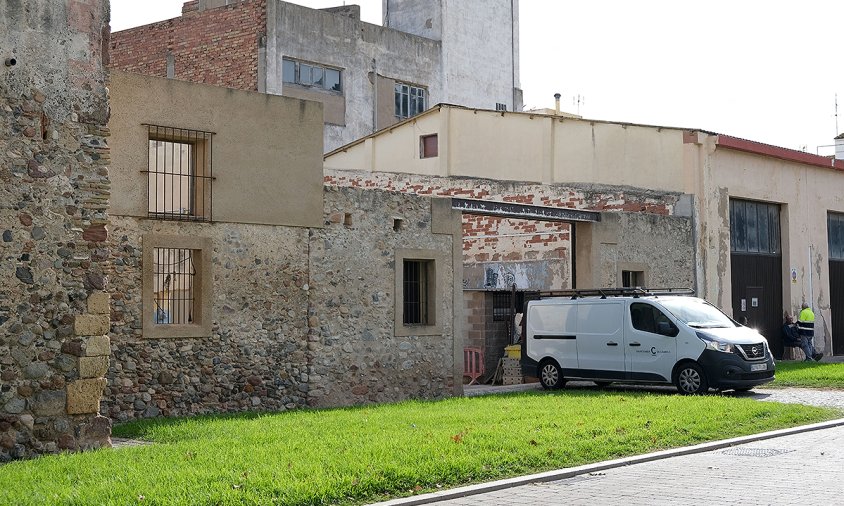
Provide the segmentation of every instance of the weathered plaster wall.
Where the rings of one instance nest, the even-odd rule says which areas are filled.
[[[393,192],[326,187],[326,221],[324,229],[312,230],[310,246],[311,275],[310,280],[311,314],[308,349],[313,358],[309,373],[310,380],[309,403],[316,406],[330,406],[391,401],[408,398],[436,398],[452,395],[462,372],[462,341],[459,337],[460,321],[456,321],[455,276],[460,277],[459,236],[459,217],[450,213],[443,218],[432,212],[432,199]],[[437,251],[442,257],[436,264],[438,281],[436,303],[437,324],[442,330],[434,335],[416,335],[411,326],[402,338],[394,325],[396,306],[395,280],[396,252],[400,249],[419,249]],[[394,229],[395,219],[403,220],[398,230]]]
[[[519,289],[536,290],[562,289],[571,287],[571,249],[570,226],[566,224],[528,220],[518,220],[465,214],[463,218],[463,255],[464,267],[463,288],[468,289],[502,288],[515,282]],[[541,184],[459,177],[436,177],[396,173],[335,170],[326,168],[325,173],[326,184],[367,188],[378,188],[414,194],[493,200],[534,205],[603,211],[625,211],[661,215],[673,215],[681,194],[622,187],[595,185]]]
[[[702,233],[702,246],[707,249],[707,286],[713,301],[717,300],[720,307],[728,311],[732,309],[731,292],[729,198],[735,198],[777,203],[781,204],[782,289],[784,309],[796,315],[803,301],[811,303],[816,316],[815,331],[815,346],[820,351],[831,352],[832,346],[827,212],[844,212],[844,197],[840,190],[842,179],[840,171],[732,150],[719,148],[712,153],[706,167],[706,200],[702,202],[701,219],[709,225]],[[791,283],[790,268],[797,269],[797,283]]]
[[[104,83],[103,61],[108,35],[108,4],[104,1],[53,1],[0,3],[0,62],[14,57],[16,65],[0,67],[0,300],[0,462],[64,450],[76,450],[110,445],[111,420],[98,415],[109,351],[108,322],[108,298],[101,292],[106,286],[109,180],[107,143],[108,98]]]
[[[460,0],[382,0],[385,26],[424,37],[442,41],[443,55],[444,98],[442,102],[495,110],[496,103],[504,103],[510,111],[521,111],[521,96],[514,103],[514,88],[519,88],[519,0],[490,0],[481,4]]]
[[[377,75],[425,86],[429,93],[429,105],[442,100],[441,47],[439,42],[356,20],[349,17],[275,0],[269,0],[267,4],[267,67],[266,92],[285,95],[282,77],[282,60],[284,56],[342,68],[345,105],[345,126],[326,125],[324,141],[326,152],[373,132],[375,116],[381,105],[375,103]]]
[[[306,345],[308,304],[308,228],[219,223],[211,224],[169,222],[114,216],[110,244],[112,268],[112,332],[114,343],[107,395],[102,410],[116,420],[160,416],[182,416],[202,413],[249,410],[282,410],[305,405],[308,388]],[[213,283],[212,334],[211,338],[149,339],[142,334],[142,235],[150,233],[211,238],[213,247],[211,277]]]

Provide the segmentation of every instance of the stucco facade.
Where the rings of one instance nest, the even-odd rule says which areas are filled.
[[[361,22],[358,10],[339,8],[316,10],[277,0],[252,0],[231,3],[212,0],[185,2],[182,17],[114,33],[110,47],[114,57],[112,68],[151,75],[214,84],[321,102],[324,107],[324,144],[327,151],[393,124],[415,111],[396,113],[396,85],[406,85],[423,92],[424,109],[436,103],[460,103],[475,107],[522,110],[518,58],[518,2],[514,0],[489,0],[482,9],[463,1],[394,0],[385,4],[385,26]],[[328,86],[322,76],[329,71],[340,77],[337,86]],[[310,74],[312,66],[320,74],[316,79]],[[227,37],[214,37],[219,33],[226,33]]]

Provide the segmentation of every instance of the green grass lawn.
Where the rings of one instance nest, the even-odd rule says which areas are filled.
[[[799,361],[780,361],[776,363],[775,381],[763,387],[802,387],[823,388],[844,389],[844,363],[805,362]]]
[[[553,393],[540,392],[328,410],[307,410],[278,414],[155,420],[115,427],[115,436],[142,438],[156,443],[149,446],[53,456],[0,466],[0,504],[354,504],[447,487],[560,468],[830,419],[841,415],[837,411],[799,405],[788,405],[712,395],[689,397],[642,392],[562,391]]]

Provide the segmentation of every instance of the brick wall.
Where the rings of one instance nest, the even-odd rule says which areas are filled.
[[[111,60],[109,67],[125,71],[167,78],[168,54],[172,54],[174,66],[173,78],[251,91],[258,91],[258,57],[259,45],[266,31],[266,0],[245,0],[226,6],[200,11],[196,7],[196,2],[186,2],[182,17],[112,33],[110,46]]]
[[[366,188],[380,188],[400,192],[473,199],[484,199],[533,205],[602,211],[628,211],[662,215],[672,215],[679,195],[632,188],[588,185],[537,184],[455,177],[448,178],[384,172],[374,173],[367,172],[326,170],[325,182],[330,185]],[[491,262],[515,262],[545,260],[567,260],[571,249],[569,224],[532,220],[523,220],[463,214],[463,244],[464,264]]]

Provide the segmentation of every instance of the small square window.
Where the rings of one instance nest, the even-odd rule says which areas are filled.
[[[507,105],[503,103],[496,103],[496,111],[507,111]]]
[[[438,134],[434,134],[430,135],[425,135],[420,137],[420,158],[430,158],[438,156]]]
[[[622,287],[645,287],[644,276],[644,271],[638,271],[622,270]]]

